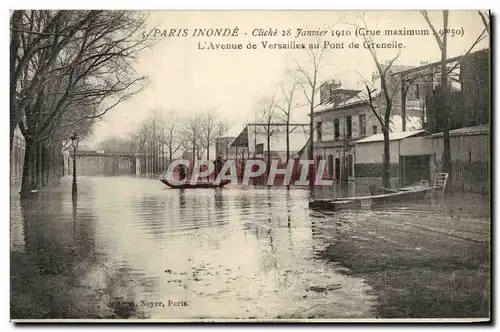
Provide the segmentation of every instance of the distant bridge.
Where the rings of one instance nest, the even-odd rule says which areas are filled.
[[[128,152],[117,152],[111,151],[89,150],[77,150],[76,152],[76,156],[79,157],[122,157],[132,159],[140,158],[144,156],[144,154],[140,154]]]
[[[77,174],[86,175],[123,175],[128,174],[143,175],[155,173],[161,173],[162,169],[166,169],[167,164],[166,160],[160,161],[161,158],[156,157],[156,160],[153,160],[151,155],[147,155],[143,153],[122,152],[93,150],[76,150],[77,164]]]

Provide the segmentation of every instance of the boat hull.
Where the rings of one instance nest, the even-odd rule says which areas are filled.
[[[344,210],[361,209],[361,202],[352,200],[344,200],[340,201],[334,200],[314,200],[309,203],[309,208],[316,210],[322,210],[335,211]]]
[[[210,183],[194,183],[196,184],[185,183],[180,185],[176,185],[171,183],[167,180],[165,179],[161,179],[160,181],[169,187],[173,189],[206,189],[221,188],[228,184],[230,182],[226,180],[222,181],[218,184]]]
[[[388,193],[368,196],[356,197],[352,197],[333,199],[312,200],[309,204],[309,208],[317,210],[324,210],[335,211],[347,209],[360,209],[365,206],[380,205],[391,203],[415,201],[423,199],[430,193],[431,193],[436,189],[432,187],[414,190],[407,190]]]

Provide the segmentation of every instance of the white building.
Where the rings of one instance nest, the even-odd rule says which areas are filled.
[[[281,123],[274,123],[269,125],[257,123],[247,124],[234,140],[231,146],[237,150],[237,159],[262,158],[267,158],[267,151],[271,151],[271,159],[279,159],[283,162],[286,162],[287,142],[287,137],[286,126]],[[299,153],[303,151],[309,139],[309,135],[307,131],[310,126],[307,124],[290,124],[288,136],[289,144],[289,152],[290,158],[297,157]],[[268,133],[270,133],[270,138],[268,143]]]

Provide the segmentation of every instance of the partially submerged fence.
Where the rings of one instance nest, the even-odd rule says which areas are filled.
[[[473,162],[463,161],[452,161],[452,169],[451,176],[449,180],[449,184],[452,190],[456,191],[460,190],[481,193],[485,194],[490,192],[491,181],[490,180],[490,163],[488,162],[477,161]]]

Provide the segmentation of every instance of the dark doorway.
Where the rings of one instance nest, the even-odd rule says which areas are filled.
[[[340,158],[335,158],[335,178],[336,180],[340,180],[340,176],[341,170],[340,165],[341,167],[340,162]]]
[[[328,162],[328,176],[329,178],[333,178],[334,166],[334,164],[333,155],[328,155],[327,164]]]
[[[425,180],[430,181],[430,155],[419,155],[417,156],[400,156],[400,167],[402,183],[403,186],[409,185]]]

